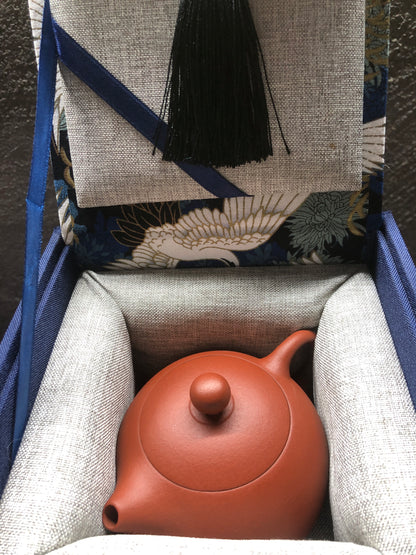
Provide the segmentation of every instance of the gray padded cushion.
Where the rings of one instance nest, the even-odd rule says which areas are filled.
[[[230,350],[245,351],[257,357],[267,356],[287,335],[300,328],[313,328],[317,326],[323,309],[327,300],[347,278],[357,271],[358,266],[318,266],[310,267],[227,268],[212,270],[172,270],[168,272],[148,271],[141,273],[99,273],[87,272],[84,277],[99,296],[111,296],[122,312],[129,330],[135,363],[141,374],[150,377],[168,364],[186,355],[205,350]]]
[[[16,459],[0,503],[0,553],[6,555],[28,555],[34,553],[44,553],[82,538],[105,533],[101,521],[101,510],[112,491],[115,481],[115,451],[117,434],[124,413],[133,398],[133,376],[129,338],[123,317],[111,298],[95,295],[84,280],[80,280],[74,292],[57,339]]]
[[[416,553],[416,415],[373,281],[367,274],[357,274],[344,284],[328,301],[320,322],[315,349],[315,391],[317,407],[325,427],[330,447],[330,496],[335,536],[337,540],[369,545],[385,554]]]

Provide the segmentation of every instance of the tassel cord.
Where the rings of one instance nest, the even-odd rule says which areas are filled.
[[[247,19],[251,22],[250,28],[251,27],[250,31],[252,36],[252,39],[256,41],[257,45],[258,54],[260,58],[264,78],[271,102],[278,126],[280,134],[286,150],[287,154],[290,155],[290,149],[285,138],[279,116],[278,115],[276,104],[273,95],[268,75],[264,56],[260,41],[257,34],[252,18],[251,17]],[[247,1],[245,4],[247,11],[251,10],[250,9]]]
[[[271,131],[265,89],[269,95],[282,139],[288,155],[290,151],[284,136],[266,69],[265,61],[252,16],[248,0],[181,0],[168,66],[168,71],[155,139],[154,154],[160,140],[163,120],[167,121],[167,136],[164,148],[163,159],[169,161],[183,161],[210,166],[222,166],[233,167],[254,161],[260,162],[273,154]]]
[[[281,137],[285,147],[287,153],[289,156],[291,152],[284,135],[282,127],[273,95],[271,89],[271,87],[268,76],[264,57],[263,52],[259,41],[257,38],[258,42],[258,46],[266,84],[270,97],[273,109],[279,129]]]

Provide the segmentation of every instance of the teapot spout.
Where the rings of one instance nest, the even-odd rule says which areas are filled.
[[[117,502],[110,499],[106,504],[103,511],[102,517],[105,528],[111,532],[115,533],[118,531],[119,521],[119,510]]]
[[[130,481],[130,483],[117,484],[115,490],[106,503],[102,512],[102,521],[105,528],[112,533],[130,533],[137,528],[137,522],[145,524],[149,518],[151,511],[147,506],[146,497],[147,495],[146,488],[134,488],[135,484]]]
[[[294,355],[302,345],[309,343],[314,341],[316,336],[314,332],[307,330],[301,330],[292,334],[286,339],[269,355],[262,359],[262,366],[273,375],[278,376],[289,376],[290,363]]]
[[[112,533],[126,533],[129,529],[129,522],[131,517],[131,513],[138,513],[134,506],[137,503],[129,497],[127,490],[121,491],[117,486],[114,492],[105,505],[102,514],[102,520],[105,528]]]

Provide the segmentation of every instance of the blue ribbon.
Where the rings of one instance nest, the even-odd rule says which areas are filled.
[[[39,63],[35,126],[29,186],[26,201],[26,239],[23,295],[22,306],[22,321],[20,345],[20,357],[16,396],[15,422],[14,427],[12,457],[15,458],[27,422],[33,351],[38,281],[45,193],[48,169],[54,107],[57,54],[49,5],[49,0],[45,0]]]
[[[158,116],[129,90],[125,85],[118,80],[103,66],[83,48],[63,29],[53,19],[53,27],[60,60],[76,75],[147,139],[157,147],[161,148],[158,143],[165,144],[167,133],[167,123],[161,122],[159,137],[156,144],[156,131],[160,121]],[[178,166],[206,190],[218,198],[250,196],[231,183],[214,168],[191,164],[184,162],[175,162]]]

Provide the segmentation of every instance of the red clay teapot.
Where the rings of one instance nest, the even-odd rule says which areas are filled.
[[[309,331],[297,331],[268,356],[262,359],[235,352],[221,351],[206,352],[186,357],[168,366],[152,378],[136,396],[125,415],[119,433],[117,449],[117,482],[115,490],[103,509],[103,524],[112,532],[227,538],[304,538],[311,529],[318,515],[326,492],[328,476],[328,451],[323,427],[311,401],[289,375],[289,363],[301,344],[313,341],[316,335]]]

